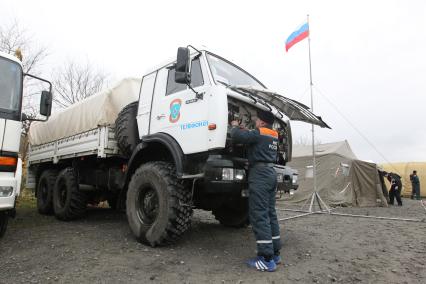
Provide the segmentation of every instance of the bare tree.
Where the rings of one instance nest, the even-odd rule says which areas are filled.
[[[20,26],[16,20],[7,25],[0,26],[0,51],[17,56],[22,62],[24,73],[30,73],[37,76],[41,73],[41,66],[48,55],[48,51],[46,47],[35,43],[31,34],[25,29]],[[33,99],[33,96],[41,93],[41,90],[44,86],[38,81],[34,80],[30,77],[25,77],[24,86],[23,111],[27,114],[28,117],[35,118],[38,112],[35,106],[38,102]],[[23,129],[24,136],[26,134],[30,124],[28,122]]]
[[[34,41],[32,36],[26,29],[22,28],[16,20],[11,23],[0,26],[0,51],[17,56],[22,62],[24,73],[30,73],[37,76],[41,74],[41,67],[48,54],[47,46],[39,45]],[[38,100],[34,99],[34,95],[41,93],[41,90],[44,86],[29,77],[25,77],[24,84],[23,112],[30,118],[34,118],[37,116],[38,112],[36,105],[38,104]],[[27,146],[28,146],[27,136],[31,121],[23,121],[21,151],[25,155]]]
[[[53,85],[54,91],[53,100],[58,107],[65,108],[90,96],[102,90],[107,83],[108,76],[103,72],[97,69],[93,68],[89,62],[83,65],[78,64],[70,60],[68,63],[58,70],[55,71],[53,75]]]
[[[45,46],[37,45],[33,39],[31,34],[29,34],[27,30],[21,27],[16,20],[14,22],[8,25],[0,26],[0,50],[9,54],[15,54],[16,50],[20,50],[22,54],[22,62],[24,73],[31,73],[34,75],[38,75],[40,71],[41,64],[48,55],[48,51]]]

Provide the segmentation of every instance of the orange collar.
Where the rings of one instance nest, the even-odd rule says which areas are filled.
[[[278,132],[272,129],[267,128],[263,127],[262,127],[258,129],[260,130],[259,131],[261,135],[271,136],[275,138],[278,138]]]

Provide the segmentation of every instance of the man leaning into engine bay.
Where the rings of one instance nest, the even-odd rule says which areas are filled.
[[[281,247],[280,235],[280,231],[275,208],[275,195],[277,183],[277,178],[274,166],[277,160],[278,146],[278,133],[272,127],[274,120],[274,114],[264,111],[257,111],[256,129],[250,130],[240,128],[240,123],[235,120],[231,122],[232,127],[231,134],[233,143],[248,145],[249,177],[248,176],[249,189],[249,218],[256,238],[257,250],[257,257],[248,260],[247,263],[250,267],[258,270],[271,272],[276,270],[277,264],[281,263],[280,251]]]

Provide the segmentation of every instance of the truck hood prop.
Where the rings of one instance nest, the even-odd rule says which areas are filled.
[[[309,107],[299,102],[280,95],[276,93],[272,92],[268,90],[261,90],[246,86],[228,86],[228,88],[242,95],[249,97],[255,101],[261,104],[265,105],[270,108],[268,105],[275,107],[278,111],[283,113],[291,120],[301,121],[319,126],[323,128],[327,128],[331,129],[322,119],[320,116],[317,116],[309,110]]]

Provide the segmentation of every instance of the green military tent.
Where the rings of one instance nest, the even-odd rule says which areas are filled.
[[[347,141],[316,145],[316,166],[317,190],[322,199],[330,206],[357,206],[361,207],[376,206],[387,206],[386,198],[383,192],[378,170],[377,164],[359,160],[356,157]],[[297,169],[299,173],[299,189],[289,196],[284,196],[284,199],[294,203],[302,203],[307,201],[311,197],[314,190],[313,178],[309,177],[313,162],[311,145],[295,145],[293,148],[293,156],[292,160],[289,164],[292,168]]]

